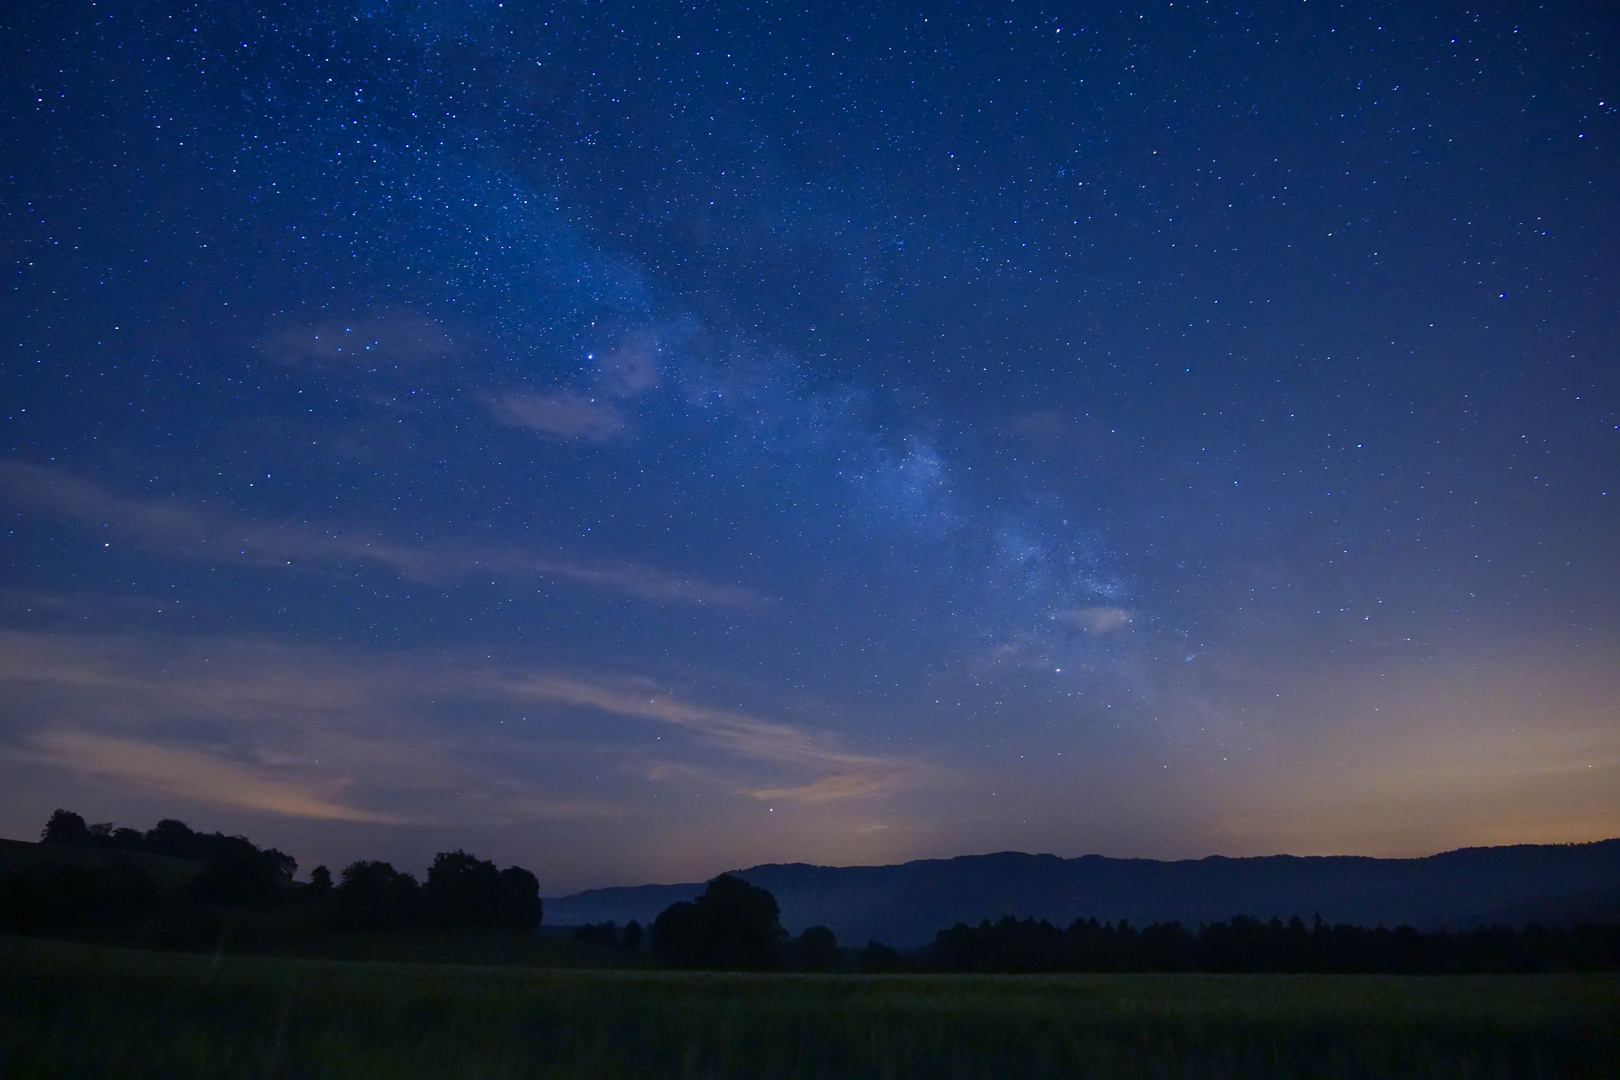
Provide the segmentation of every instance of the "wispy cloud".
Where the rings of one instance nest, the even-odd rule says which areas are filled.
[[[905,773],[900,767],[883,768],[877,767],[851,772],[828,775],[806,784],[789,787],[762,788],[749,792],[755,799],[811,803],[820,803],[888,794]]]
[[[1068,624],[1080,627],[1093,634],[1102,635],[1113,633],[1124,629],[1131,625],[1134,617],[1130,611],[1122,608],[1109,606],[1091,606],[1060,611],[1055,615],[1058,619]]]
[[[785,799],[813,803],[885,794],[918,779],[925,770],[919,763],[891,756],[863,754],[844,749],[832,736],[783,722],[690,704],[646,685],[614,686],[550,674],[528,676],[506,684],[509,693],[593,708],[621,716],[643,719],[674,726],[739,757],[822,774],[803,784],[750,788],[747,793],[759,799]]]
[[[459,357],[463,350],[440,324],[407,311],[345,319],[323,319],[310,324],[280,326],[259,342],[258,351],[269,361],[280,366],[344,372],[371,372],[387,368],[411,367]]]
[[[485,395],[479,400],[496,420],[506,425],[527,428],[553,440],[601,442],[628,438],[630,433],[627,421],[619,409],[607,402],[601,402],[572,391],[549,394],[513,390]]]
[[[59,470],[17,463],[0,463],[0,496],[87,525],[102,525],[118,530],[112,535],[167,554],[207,561],[246,561],[260,566],[331,569],[360,564],[379,565],[414,581],[436,582],[467,575],[532,576],[610,590],[646,601],[706,604],[735,608],[756,608],[770,603],[768,597],[741,587],[672,573],[642,564],[622,562],[596,563],[515,550],[452,545],[407,545],[352,530],[257,522],[226,512],[204,512],[181,500],[117,497],[99,485]]]
[[[519,705],[485,678],[479,659],[358,654],[245,640],[214,640],[0,632],[0,695],[9,705],[0,723],[0,774],[16,768],[94,778],[97,790],[120,787],[191,801],[309,819],[353,822],[591,820],[633,817],[642,811],[619,792],[593,790],[580,779],[577,762],[600,747],[565,746],[538,730],[506,725]]]
[[[1056,446],[1072,431],[1072,423],[1060,410],[1053,408],[1028,410],[1011,418],[1006,427],[1010,433],[1046,449]]]
[[[605,564],[583,564],[513,552],[486,554],[471,567],[469,573],[486,568],[498,574],[533,573],[611,589],[646,600],[709,604],[742,609],[763,607],[771,603],[771,598],[746,588],[676,575],[653,568],[631,563]]]
[[[532,670],[479,655],[367,654],[254,641],[50,634],[0,631],[0,698],[9,704],[0,724],[0,784],[7,770],[46,768],[110,785],[187,800],[310,819],[352,822],[606,820],[644,817],[655,810],[658,786],[673,783],[723,796],[823,804],[881,796],[925,784],[938,771],[908,758],[854,751],[826,732],[681,700],[642,679]],[[658,726],[661,741],[612,725],[582,727],[571,711],[581,707]]]
[[[301,783],[269,777],[263,765],[244,764],[213,754],[129,739],[110,738],[72,730],[43,732],[33,743],[42,754],[71,769],[92,772],[176,797],[297,817],[337,821],[396,823],[405,820],[397,815],[365,810],[339,803]]]

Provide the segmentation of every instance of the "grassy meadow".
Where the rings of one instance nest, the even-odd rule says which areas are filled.
[[[1140,975],[988,976],[970,975],[812,976],[543,969],[161,953],[0,937],[0,1075],[9,1080],[38,1077],[630,1078],[993,1077],[1620,1077],[1620,977],[1609,975],[1437,977]]]

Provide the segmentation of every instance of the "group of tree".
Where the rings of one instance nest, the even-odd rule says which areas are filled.
[[[674,967],[726,970],[765,970],[780,966],[784,958],[787,935],[780,922],[780,910],[774,895],[733,875],[722,874],[708,882],[704,892],[693,901],[679,901],[658,914],[651,928],[653,951],[661,962]]]
[[[313,887],[320,892],[330,889],[333,895],[332,923],[342,929],[462,928],[466,927],[535,929],[544,917],[537,878],[529,870],[514,866],[499,871],[493,863],[460,850],[437,855],[427,872],[425,883],[419,884],[414,876],[379,861],[357,861],[344,868],[339,883],[332,889],[329,874],[316,878]]]
[[[165,819],[146,832],[104,824],[87,825],[79,815],[58,809],[42,832],[40,857],[0,870],[0,930],[110,939],[136,939],[162,945],[199,945],[217,939],[224,909],[270,908],[296,895],[292,880],[297,862],[277,849],[261,849],[243,837],[195,832],[179,820]]]
[[[1005,918],[943,929],[929,947],[903,954],[874,940],[859,950],[841,949],[831,929],[815,925],[794,938],[785,931],[774,895],[730,873],[709,881],[700,897],[668,906],[650,925],[602,923],[575,928],[574,939],[623,953],[638,953],[648,937],[655,960],[669,967],[714,970],[1038,972],[1309,972],[1454,973],[1620,970],[1620,926],[1489,928],[1457,932],[1345,925],[1243,917],[1189,928],[1176,921],[1148,925],[1080,919],[1063,929],[1045,920]],[[200,832],[169,818],[146,831],[95,824],[59,809],[44,827],[37,859],[0,868],[0,931],[53,934],[179,946],[213,945],[255,909],[302,904],[312,918],[343,931],[408,931],[471,928],[536,929],[543,916],[537,877],[519,866],[501,869],[462,850],[438,853],[422,882],[383,861],[361,860],[347,865],[336,883],[325,866],[316,866],[307,885],[294,884],[295,860],[278,850],[260,848],[244,837]]]
[[[794,938],[781,926],[779,905],[772,893],[731,874],[722,874],[708,882],[703,893],[694,900],[677,902],[660,913],[651,925],[652,950],[659,961],[670,967],[716,970],[782,970],[824,972],[850,967],[864,971],[895,970],[901,965],[897,951],[875,942],[846,957],[831,929],[819,925],[810,927]]]
[[[861,950],[840,950],[831,929],[813,926],[794,939],[782,929],[778,904],[771,893],[727,873],[710,881],[701,897],[667,907],[651,925],[653,952],[670,967],[728,970],[1030,972],[1349,972],[1413,974],[1620,970],[1620,926],[1487,928],[1458,932],[1327,924],[1318,916],[1309,925],[1299,918],[1262,920],[1243,916],[1190,929],[1178,922],[1158,922],[1139,929],[1125,919],[1113,924],[1080,918],[1064,930],[1048,921],[1008,917],[971,926],[961,923],[939,933],[931,946],[904,954],[874,940]]]
[[[0,931],[130,940],[159,945],[190,946],[215,943],[228,931],[244,932],[243,912],[297,904],[312,909],[313,917],[340,930],[452,929],[469,927],[535,929],[543,916],[537,878],[516,865],[503,870],[462,850],[437,854],[424,883],[384,862],[360,860],[347,866],[337,884],[325,866],[315,866],[307,886],[293,882],[297,861],[276,849],[262,849],[244,837],[196,832],[179,820],[165,819],[146,832],[104,824],[87,825],[79,814],[57,809],[44,828],[37,859],[0,870]]]
[[[960,923],[939,933],[930,947],[916,958],[918,965],[936,970],[994,972],[1322,972],[1426,974],[1606,970],[1620,969],[1620,926],[1487,928],[1458,932],[1327,924],[1317,916],[1309,925],[1299,918],[1262,920],[1243,916],[1190,929],[1178,922],[1154,923],[1139,929],[1124,920],[1112,924],[1081,918],[1064,930],[1047,921],[1006,917],[996,922],[984,921],[975,927]]]
[[[622,949],[633,953],[641,950],[646,930],[638,920],[631,919],[621,928],[612,920],[594,924],[583,924],[574,928],[572,936],[575,940],[599,946]]]
[[[244,837],[194,831],[178,819],[163,819],[146,832],[105,823],[87,825],[81,815],[58,808],[41,831],[42,845],[96,849],[125,853],[165,856],[204,864],[202,870],[192,882],[193,897],[202,902],[230,906],[263,907],[285,899],[297,867],[296,859],[274,848],[262,849]]]

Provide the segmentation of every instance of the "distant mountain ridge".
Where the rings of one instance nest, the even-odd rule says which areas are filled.
[[[785,926],[794,933],[816,923],[831,927],[843,943],[862,944],[871,937],[901,947],[923,944],[950,924],[1011,916],[1044,918],[1063,926],[1080,917],[1140,924],[1176,919],[1191,926],[1244,914],[1265,918],[1320,915],[1331,923],[1458,929],[1493,923],[1620,921],[1620,838],[1590,843],[1467,848],[1419,858],[1397,859],[1350,856],[1274,856],[1166,861],[1088,856],[1073,858],[1010,852],[881,866],[825,867],[799,863],[763,865],[733,872],[777,896]],[[545,900],[545,921],[551,925],[636,919],[646,924],[670,904],[699,895],[702,882],[596,889]]]

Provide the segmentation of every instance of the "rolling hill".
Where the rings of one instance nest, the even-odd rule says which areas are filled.
[[[790,932],[818,923],[831,927],[842,942],[858,944],[872,938],[902,947],[920,945],[951,924],[1005,916],[1044,918],[1063,926],[1080,917],[1138,923],[1176,919],[1191,925],[1247,914],[1265,918],[1320,914],[1328,922],[1455,929],[1488,924],[1620,922],[1620,838],[1591,843],[1469,848],[1413,859],[1277,856],[1166,861],[1085,856],[1072,859],[1012,852],[864,867],[826,867],[803,864],[766,864],[734,872],[775,894]],[[596,889],[545,900],[545,920],[552,925],[636,919],[646,924],[670,904],[701,893],[701,882]]]

